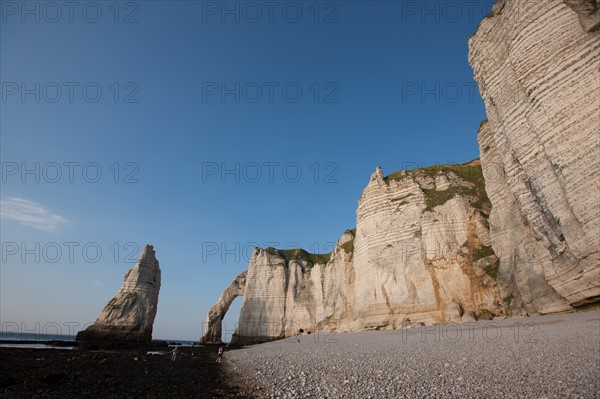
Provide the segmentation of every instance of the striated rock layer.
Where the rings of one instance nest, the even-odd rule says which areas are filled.
[[[392,174],[386,181],[379,167],[360,198],[357,213],[357,236],[355,242],[354,268],[355,276],[355,319],[350,322],[350,329],[375,328],[396,328],[410,320],[430,324],[459,321],[465,310],[480,315],[485,313],[502,314],[503,310],[495,280],[498,259],[490,248],[487,219],[489,204],[485,193],[481,168],[477,160],[467,165],[436,167]]]
[[[500,0],[469,41],[469,59],[485,103],[488,120],[482,124],[478,137],[487,192],[493,206],[489,220],[492,247],[500,259],[498,281],[501,295],[510,306],[510,313],[520,315],[566,311],[598,302],[600,298],[600,145],[600,12],[596,0],[580,0],[508,1]]]
[[[478,161],[463,165],[451,165],[397,172],[385,178],[378,167],[358,202],[356,230],[345,232],[330,255],[312,255],[302,251],[255,250],[243,285],[235,288],[244,298],[238,330],[234,336],[234,343],[258,342],[327,329],[346,331],[399,328],[408,325],[462,321],[505,315],[528,315],[567,311],[600,304],[600,0],[499,0],[469,42],[469,57],[489,118],[482,124],[478,135],[482,168]],[[230,295],[226,293],[208,315],[208,340],[216,340],[219,323]]]
[[[255,249],[248,270],[236,278],[209,312],[204,342],[220,342],[221,319],[236,295],[244,295],[238,328],[231,341],[235,344],[255,343],[297,335],[299,331],[316,332],[325,330],[354,331],[369,329],[391,329],[409,325],[451,322],[505,314],[496,282],[498,259],[491,249],[487,221],[490,205],[485,193],[481,168],[478,160],[464,165],[448,165],[395,173],[385,178],[379,167],[372,176],[359,201],[356,229],[344,232],[331,254],[316,255],[300,250]]]
[[[152,245],[146,245],[136,265],[125,274],[124,281],[119,291],[107,304],[94,324],[77,334],[77,341],[126,341],[147,342],[151,341],[153,325],[157,310],[158,299],[161,282],[161,271]]]

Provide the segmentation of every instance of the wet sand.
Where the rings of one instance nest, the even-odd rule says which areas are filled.
[[[230,379],[225,373],[225,365],[215,363],[217,347],[182,347],[175,363],[171,362],[171,353],[147,356],[147,349],[90,350],[84,349],[67,350],[63,349],[28,349],[0,348],[0,397],[5,398],[178,398],[255,398],[261,396],[251,394],[254,386],[242,378]]]

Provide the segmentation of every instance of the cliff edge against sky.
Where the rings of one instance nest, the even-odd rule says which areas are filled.
[[[408,325],[446,323],[498,316],[519,316],[569,311],[598,306],[600,293],[600,8],[597,0],[499,0],[468,42],[470,61],[489,119],[481,124],[478,136],[481,160],[461,165],[447,165],[397,172],[385,177],[377,167],[359,200],[355,230],[344,232],[331,254],[313,255],[300,250],[255,249],[248,270],[237,278],[208,313],[204,342],[220,342],[220,321],[236,295],[245,296],[234,343],[250,343],[282,338],[304,331],[324,330],[347,331],[401,328]]]

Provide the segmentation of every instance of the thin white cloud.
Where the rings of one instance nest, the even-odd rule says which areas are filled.
[[[55,232],[59,230],[61,226],[69,222],[68,219],[60,215],[52,213],[39,204],[35,202],[15,197],[3,197],[0,201],[0,219],[5,220],[13,220],[18,222],[23,225],[31,227],[40,230],[50,232]]]

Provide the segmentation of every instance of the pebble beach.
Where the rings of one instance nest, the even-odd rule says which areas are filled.
[[[321,332],[302,336],[299,344],[296,337],[226,352],[224,365],[232,375],[254,380],[258,396],[272,398],[447,398],[600,398],[600,312],[577,313],[421,327],[399,330],[346,333]]]

